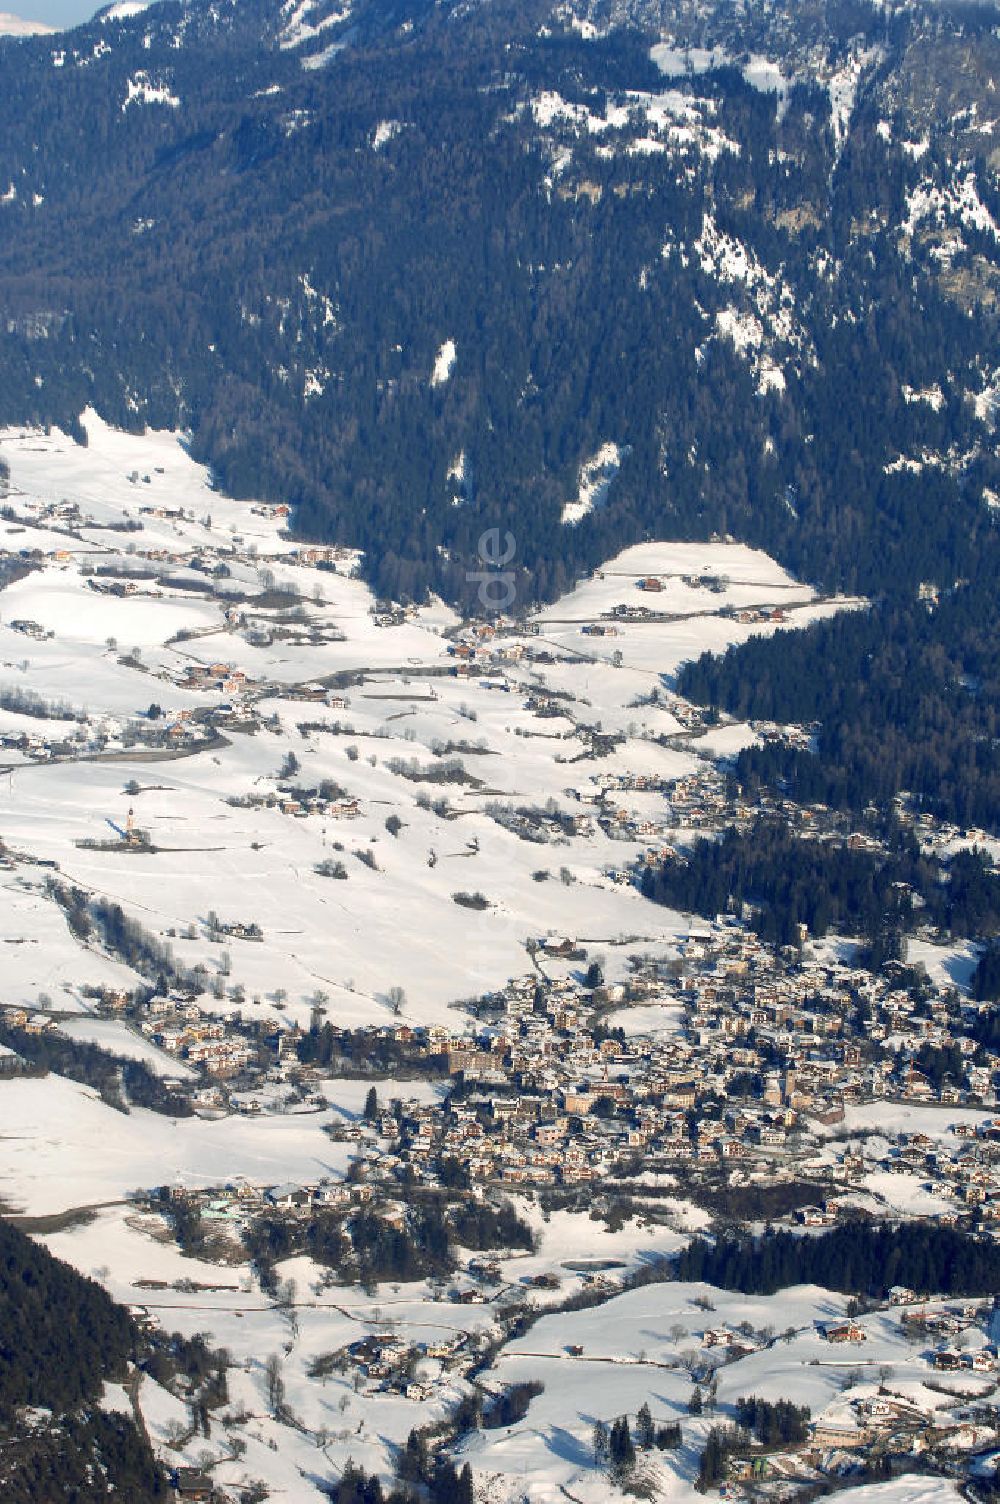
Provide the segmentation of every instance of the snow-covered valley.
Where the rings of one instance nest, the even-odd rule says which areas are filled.
[[[762,735],[760,728],[707,718],[673,692],[677,666],[699,653],[866,603],[818,597],[761,553],[731,542],[647,543],[627,550],[545,610],[465,623],[439,602],[412,610],[373,600],[350,551],[302,544],[288,534],[287,509],[226,499],[173,434],[121,435],[86,413],[86,448],[54,430],[0,433],[10,478],[0,521],[3,550],[24,566],[0,594],[0,811],[3,969],[0,1008],[26,1040],[72,1040],[139,1064],[187,1109],[172,1114],[125,1100],[8,1052],[0,1085],[0,1197],[51,1250],[165,1329],[200,1334],[228,1353],[228,1404],[197,1433],[182,1396],[143,1376],[137,1401],[156,1450],[168,1463],[201,1469],[233,1500],[257,1480],[273,1499],[318,1500],[349,1461],[390,1478],[411,1432],[448,1428],[461,1401],[532,1385],[523,1415],[452,1438],[482,1500],[594,1501],[617,1497],[619,1483],[594,1453],[594,1425],[642,1410],[681,1437],[645,1455],[641,1473],[657,1498],[691,1500],[705,1438],[748,1395],[810,1407],[820,1460],[864,1445],[883,1410],[916,1439],[933,1426],[965,1447],[981,1445],[994,1372],[971,1361],[993,1335],[988,1311],[973,1299],[954,1317],[964,1357],[940,1385],[932,1349],[887,1306],[864,1312],[845,1353],[829,1330],[853,1319],[846,1297],[811,1285],[758,1297],[662,1278],[663,1261],[713,1220],[684,1190],[682,1165],[654,1176],[655,1210],[616,1219],[579,1203],[543,1206],[516,1158],[466,1191],[473,1207],[502,1187],[531,1242],[486,1259],[465,1248],[448,1276],[344,1281],[298,1246],[263,1278],[242,1237],[252,1220],[375,1200],[390,1227],[412,1189],[441,1189],[418,1151],[398,1152],[399,1125],[417,1142],[459,1074],[506,1100],[498,1066],[485,1059],[475,1004],[527,995],[537,982],[561,1003],[565,1036],[586,974],[612,1045],[578,1057],[595,1096],[619,1082],[645,1050],[679,1091],[696,1065],[681,1038],[681,1006],[651,985],[639,1003],[633,982],[702,952],[706,925],[647,901],[629,876],[648,858],[718,827],[720,760]],[[949,1479],[905,1476],[855,1489],[858,1504],[942,1504],[960,1496]],[[383,1070],[355,1057],[325,1070],[301,1046],[325,1026],[398,1052]],[[955,1153],[989,1116],[927,1110],[910,1127]],[[871,1162],[853,1186],[859,1204],[893,1207],[907,1189]],[[611,1167],[570,1176],[558,1150],[538,1160],[539,1181],[604,1192]],[[517,1090],[536,1101],[556,1046],[541,1043]],[[817,1175],[838,1167],[850,1124],[810,1150]],[[474,1169],[477,1139],[459,1102],[454,1157]],[[800,1451],[772,1466],[800,1483],[821,1475]],[[197,1205],[199,1243],[182,1248],[176,1205]],[[543,1113],[531,1133],[541,1151],[550,1125]]]

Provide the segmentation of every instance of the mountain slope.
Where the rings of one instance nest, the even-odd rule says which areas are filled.
[[[12,43],[0,51],[0,281],[8,314],[0,348],[4,419],[72,422],[88,401],[118,424],[182,424],[229,488],[292,498],[302,531],[365,546],[372,578],[388,595],[411,596],[431,586],[462,600],[482,528],[502,522],[517,538],[523,595],[548,596],[624,542],[649,534],[739,533],[828,585],[912,590],[942,558],[947,579],[966,573],[993,530],[983,491],[997,479],[991,431],[997,237],[996,123],[986,113],[1000,42],[992,9],[778,4],[746,17],[725,4],[582,12],[532,3],[474,6],[164,3],[134,16],[115,11],[63,38]],[[622,462],[599,504],[572,527],[561,522],[589,461],[611,443]],[[432,379],[443,347],[456,352],[446,380]]]
[[[118,1493],[141,1504],[169,1498],[171,1490],[144,1437],[130,1417],[101,1410],[104,1381],[125,1378],[129,1361],[136,1356],[140,1337],[128,1312],[111,1300],[101,1287],[58,1260],[7,1221],[0,1221],[0,1351],[4,1360],[0,1388],[0,1477],[4,1498],[20,1504],[44,1498],[67,1497],[84,1504]]]

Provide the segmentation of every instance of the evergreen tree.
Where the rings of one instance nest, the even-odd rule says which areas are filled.
[[[635,1449],[627,1417],[622,1415],[611,1424],[609,1439],[609,1458],[612,1466],[628,1469],[634,1465],[636,1457]]]

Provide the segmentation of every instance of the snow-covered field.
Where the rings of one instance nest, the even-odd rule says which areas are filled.
[[[3,1082],[0,1086],[0,1139],[3,1170],[0,1195],[28,1214],[46,1215],[93,1204],[120,1201],[137,1188],[165,1185],[194,1186],[220,1184],[242,1176],[264,1185],[344,1173],[348,1162],[347,1146],[332,1142],[322,1130],[330,1115],[322,1112],[205,1119],[198,1117],[172,1119],[134,1107],[127,1115],[110,1108],[90,1089],[52,1074],[42,1080]]]
[[[542,1317],[525,1337],[509,1344],[484,1383],[541,1382],[545,1387],[519,1425],[500,1432],[481,1431],[464,1448],[475,1470],[491,1476],[496,1497],[514,1500],[524,1490],[533,1503],[571,1496],[595,1501],[608,1497],[606,1481],[592,1467],[593,1422],[635,1412],[646,1402],[656,1424],[681,1422],[683,1447],[659,1455],[657,1497],[692,1502],[700,1497],[690,1482],[708,1427],[731,1422],[738,1398],[791,1399],[828,1424],[856,1427],[852,1402],[874,1396],[880,1386],[930,1410],[947,1405],[947,1398],[922,1387],[931,1372],[925,1358],[902,1337],[897,1313],[876,1313],[862,1322],[867,1341],[846,1350],[829,1345],[818,1324],[843,1317],[846,1299],[814,1287],[798,1287],[768,1298],[733,1295],[710,1286],[673,1283],[632,1290],[594,1309]],[[703,1340],[708,1330],[740,1330],[756,1351],[733,1361]],[[714,1409],[696,1417],[688,1414],[697,1372],[703,1391],[714,1362],[717,1392]],[[917,1498],[936,1501],[955,1497],[928,1480],[926,1493],[885,1493],[886,1500]],[[993,1387],[980,1376],[957,1380],[971,1397]]]
[[[604,869],[629,863],[647,842],[593,834],[570,838],[551,852],[500,827],[488,811],[499,804],[579,808],[572,797],[598,773],[641,770],[669,778],[699,767],[696,745],[660,746],[650,738],[684,729],[667,709],[634,703],[665,684],[685,657],[775,626],[719,616],[720,608],[779,604],[791,625],[826,609],[761,553],[727,544],[652,544],[630,549],[539,617],[537,636],[518,639],[555,657],[553,663],[506,662],[507,692],[452,676],[446,636],[458,623],[445,607],[432,604],[391,629],[375,625],[369,591],[342,562],[333,574],[302,565],[273,514],[222,497],[173,435],[122,436],[89,414],[86,449],[57,434],[6,433],[0,447],[11,468],[11,506],[36,522],[45,503],[77,503],[73,533],[32,530],[48,542],[46,567],[9,587],[0,600],[0,690],[22,690],[69,706],[120,750],[122,731],[155,703],[171,718],[232,699],[234,692],[189,688],[188,668],[220,662],[247,676],[258,728],[226,734],[229,745],[163,762],[114,758],[30,763],[13,751],[0,778],[0,831],[12,849],[58,867],[68,881],[118,902],[173,947],[178,958],[216,974],[228,950],[229,988],[243,988],[247,1009],[267,1009],[276,988],[287,994],[287,1018],[305,1022],[316,989],[328,994],[331,1019],[348,1024],[387,1020],[389,988],[403,986],[410,1020],[453,1022],[449,1003],[495,986],[525,967],[524,942],[533,935],[576,934],[599,946],[628,934],[667,944],[685,923],[604,879]],[[24,865],[2,881],[8,895],[4,1000],[34,1007],[45,992],[66,1012],[84,1007],[78,984],[107,982],[113,961],[76,945],[40,895],[41,875]],[[315,788],[328,779],[359,803],[357,818],[289,817],[277,809],[239,808],[226,801],[274,792],[289,752],[299,765],[290,782]],[[264,580],[300,594],[301,626],[323,640],[302,642],[238,629],[225,615],[227,594],[250,616]],[[81,569],[122,540],[162,576],[124,597],[97,594]],[[363,675],[335,707],[293,699],[282,690],[340,673]],[[76,842],[110,838],[131,807],[158,850],[81,849]],[[580,628],[621,604],[653,606],[666,620],[620,622],[616,636],[584,637]],[[211,944],[203,920],[213,908],[223,918],[261,925],[263,944]],[[627,744],[599,763],[585,761],[581,722],[629,732]],[[78,726],[4,711],[0,731],[73,734]],[[541,721],[526,708],[529,695],[564,695],[566,716]],[[407,778],[410,763],[434,776],[449,758],[461,760],[464,784]],[[228,575],[213,595],[189,562],[224,559]],[[455,891],[480,891],[491,906],[479,914],[452,902]],[[345,863],[347,882],[317,876],[315,867],[337,857]],[[732,726],[711,733],[733,749],[751,733]],[[644,596],[636,581],[649,573],[662,578],[662,593]],[[141,520],[142,531],[117,535],[106,527]],[[38,623],[38,638],[12,628],[11,621]],[[696,581],[707,574],[729,581],[711,591]],[[404,822],[394,837],[384,827],[393,812]],[[445,797],[444,813],[425,806]]]

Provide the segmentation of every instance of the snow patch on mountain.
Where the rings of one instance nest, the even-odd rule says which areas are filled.
[[[306,109],[292,109],[278,118],[285,136],[289,137],[311,125],[316,118],[313,111]]]
[[[431,376],[431,386],[443,385],[451,377],[457,354],[457,348],[454,339],[448,339],[441,346],[437,354]]]
[[[901,389],[904,399],[907,404],[923,403],[931,407],[935,412],[940,411],[944,404],[944,396],[940,386],[936,385],[922,389],[918,389],[904,384]]]
[[[729,306],[718,310],[716,317],[716,326],[719,333],[723,338],[730,340],[740,354],[747,356],[762,349],[764,344],[764,330],[760,320],[752,312]]]
[[[722,48],[710,49],[681,47],[671,40],[665,40],[653,46],[650,51],[650,58],[663,74],[668,77],[695,76],[724,67],[740,67],[745,82],[759,92],[777,94],[779,115],[782,114],[792,80],[785,76],[779,64],[760,54],[749,54],[741,64]]]
[[[795,293],[779,272],[772,273],[763,265],[752,250],[735,237],[721,231],[710,213],[703,215],[702,231],[693,248],[699,259],[703,270],[721,283],[742,284],[752,293],[756,308],[771,338],[802,349],[806,337],[795,319],[796,303]]]
[[[770,273],[751,249],[735,237],[721,230],[710,213],[704,213],[701,234],[693,244],[693,249],[699,260],[703,271],[721,284],[743,284],[753,295],[757,313],[764,322],[771,337],[792,344],[801,344],[803,336],[795,321],[795,294],[779,273]]]
[[[179,107],[181,101],[166,84],[155,83],[147,72],[141,71],[127,81],[127,96],[121,106],[123,114],[132,104],[161,104],[173,108]]]
[[[752,252],[737,239],[720,230],[711,215],[706,213],[703,218],[702,233],[694,243],[694,249],[697,254],[704,272],[723,282],[743,282],[749,285],[761,281],[766,275]]]
[[[303,69],[313,71],[323,68],[335,58],[347,45],[345,41],[336,41],[317,52],[302,57],[301,64]]]
[[[851,59],[847,66],[835,72],[827,84],[830,101],[832,126],[838,146],[842,145],[847,136],[854,108],[857,91],[866,59],[863,55]]]
[[[603,113],[596,113],[585,105],[567,101],[556,91],[543,91],[532,100],[530,108],[536,123],[542,128],[569,127],[577,133],[600,135],[612,132],[633,134],[623,149],[632,154],[697,151],[712,163],[725,151],[738,156],[741,147],[710,121],[716,112],[715,100],[693,98],[679,90],[673,89],[656,94],[640,91],[630,91],[616,99],[606,99]]]
[[[450,464],[445,478],[450,481],[454,480],[460,485],[464,484],[466,478],[467,466],[466,454],[463,449]]]
[[[776,94],[779,119],[784,112],[791,87],[805,76],[802,72],[788,74],[781,64],[762,54],[752,53],[741,58],[729,53],[723,48],[684,47],[669,39],[652,46],[650,53],[651,60],[665,76],[693,78],[723,67],[738,68],[747,84],[759,92]],[[867,67],[880,57],[879,49],[873,48],[856,52],[841,66],[832,71],[823,65],[809,72],[809,79],[826,87],[830,98],[832,128],[839,147],[848,133],[861,77]]]
[[[336,329],[338,323],[336,306],[326,294],[321,292],[314,287],[308,274],[302,274],[298,280],[307,304],[314,313],[319,315],[320,326],[325,329],[332,327]]]
[[[468,498],[467,482],[468,478],[468,467],[466,451],[462,449],[455,457],[449,465],[446,474],[446,481],[447,489],[453,507],[461,507]]]
[[[332,12],[315,20],[311,19],[317,8],[318,0],[287,0],[281,10],[282,28],[279,34],[279,46],[284,50],[294,49],[318,37],[331,26],[340,24],[348,19],[351,13],[351,4],[346,5],[344,9]],[[317,66],[313,59],[309,59],[307,65]]]
[[[912,237],[920,228],[928,227],[943,229],[957,222],[965,227],[989,234],[1000,241],[1000,229],[989,210],[980,197],[974,171],[970,169],[946,185],[937,185],[927,178],[909,192],[906,202],[906,217],[902,225],[902,231]]]
[[[100,12],[96,19],[103,24],[110,22],[128,20],[147,11],[153,0],[115,0],[115,2]]]
[[[588,514],[602,505],[619,470],[625,452],[616,442],[608,441],[602,445],[592,457],[581,465],[576,499],[565,504],[562,511],[561,520],[564,525],[576,525]]]
[[[669,41],[664,41],[653,46],[650,52],[651,59],[664,75],[669,77],[695,76],[726,65],[729,60],[724,49],[682,48]]]
[[[994,426],[1000,411],[1000,367],[984,378],[981,390],[966,393],[967,397],[972,403],[976,418],[981,422]]]
[[[763,56],[752,54],[742,70],[744,81],[759,92],[777,94],[779,103],[779,114],[786,98],[791,81],[785,77],[779,65]]]
[[[323,394],[330,372],[324,365],[305,371],[303,387],[303,399],[308,400]]]
[[[704,214],[701,234],[691,245],[691,254],[697,258],[703,272],[718,285],[742,289],[742,297],[718,309],[714,317],[717,336],[730,341],[738,353],[750,362],[757,377],[759,394],[785,390],[785,377],[778,351],[809,356],[808,341],[796,318],[795,294],[779,272],[770,273],[748,246],[734,236],[720,229],[711,213]],[[686,253],[669,244],[663,247],[663,256]]]
[[[392,119],[386,119],[378,122],[372,137],[372,149],[378,151],[402,132],[406,127],[404,122]]]

